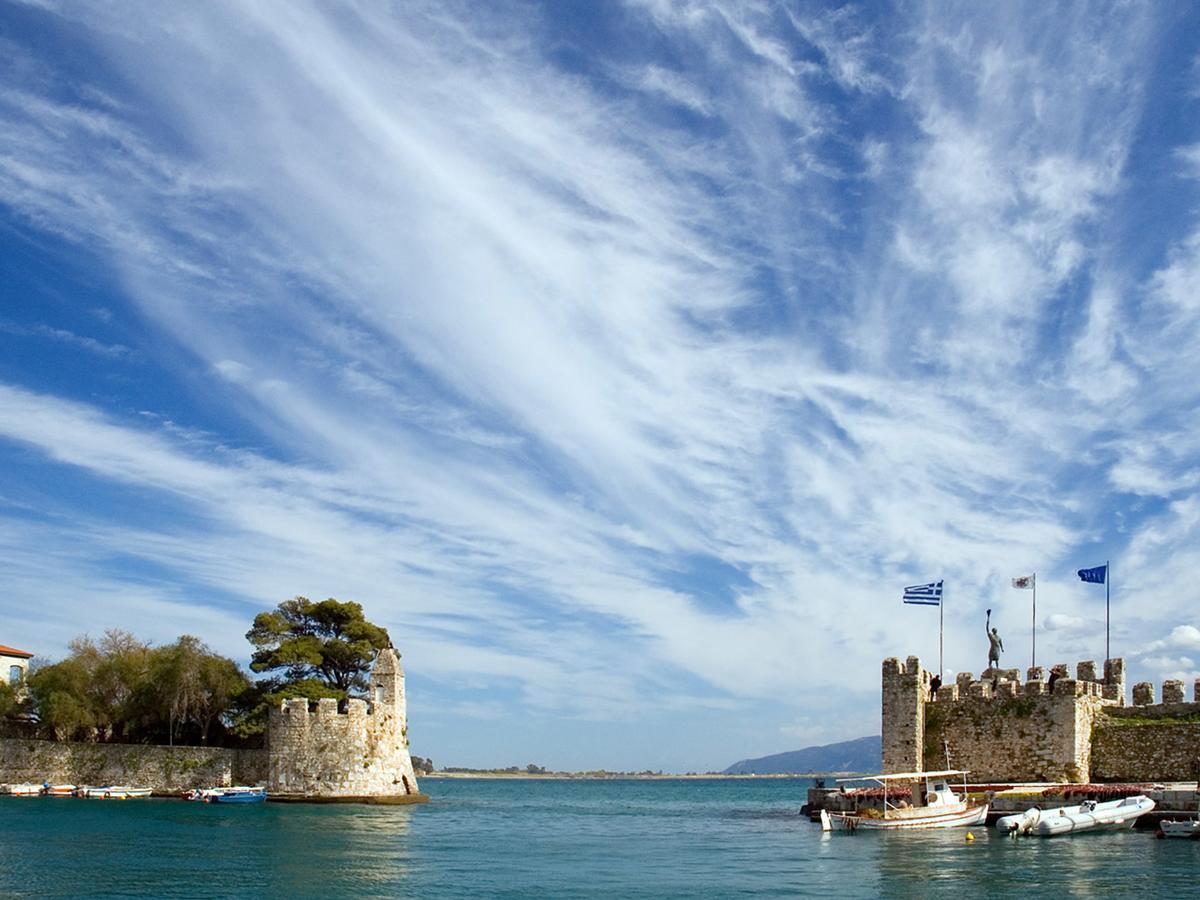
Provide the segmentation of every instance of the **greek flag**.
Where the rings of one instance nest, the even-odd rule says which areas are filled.
[[[907,604],[940,606],[943,590],[943,580],[928,584],[909,586],[904,589],[903,602]]]
[[[1087,569],[1080,569],[1077,573],[1083,582],[1094,583],[1105,583],[1107,572],[1107,564]]]

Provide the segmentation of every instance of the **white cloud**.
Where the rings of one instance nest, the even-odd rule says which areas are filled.
[[[44,324],[26,325],[0,321],[0,332],[12,335],[40,337],[78,347],[100,356],[112,359],[117,359],[127,356],[130,352],[129,348],[120,344],[106,344],[90,336],[76,334],[68,329],[58,328]]]
[[[235,360],[223,359],[213,363],[213,369],[223,377],[232,382],[237,383],[244,383],[248,381],[251,371],[249,367]]]
[[[1058,613],[1047,616],[1044,620],[1044,627],[1050,631],[1062,631],[1070,633],[1079,633],[1094,627],[1094,623],[1079,617]]]
[[[652,65],[645,68],[631,79],[640,90],[660,95],[670,101],[705,116],[711,115],[712,104],[703,91],[693,83],[680,74],[656,65]]]
[[[1196,143],[1189,145],[1177,148],[1175,152],[1176,157],[1183,163],[1183,174],[1191,178],[1200,178],[1200,143]]]
[[[1171,631],[1167,637],[1153,641],[1145,646],[1139,653],[1146,654],[1159,653],[1164,650],[1195,650],[1200,651],[1200,628],[1190,625],[1177,625]]]

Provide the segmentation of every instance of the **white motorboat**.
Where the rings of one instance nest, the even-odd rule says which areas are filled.
[[[151,788],[143,788],[124,786],[105,786],[103,787],[94,787],[86,789],[84,796],[95,799],[124,799],[150,797],[152,792]]]
[[[989,804],[973,802],[967,799],[965,784],[965,770],[944,770],[933,772],[922,772],[873,775],[849,779],[839,779],[840,782],[873,781],[883,785],[883,810],[871,808],[852,813],[830,813],[823,810],[821,816],[823,830],[841,830],[852,832],[859,830],[911,830],[979,825],[985,821]],[[897,782],[924,785],[917,805],[904,799],[894,802],[888,796],[890,785],[894,791]],[[964,775],[962,797],[950,790],[948,777]]]
[[[1164,819],[1159,822],[1155,835],[1160,838],[1200,838],[1200,819]]]
[[[3,793],[16,796],[40,796],[43,787],[39,784],[23,783],[21,784],[8,784],[0,788],[0,793]]]
[[[996,822],[997,830],[1008,833],[1042,836],[1054,836],[1094,830],[1132,827],[1138,818],[1154,808],[1155,802],[1142,794],[1114,800],[1101,802],[1087,800],[1078,805],[1052,808],[1041,810],[1035,807],[1022,813],[1003,817]]]
[[[1191,820],[1164,820],[1159,823],[1156,835],[1165,838],[1200,838],[1200,821],[1193,819]]]

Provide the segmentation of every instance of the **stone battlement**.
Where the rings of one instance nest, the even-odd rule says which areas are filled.
[[[351,699],[346,702],[346,712],[339,711],[339,703],[336,699],[324,698],[314,701],[304,698],[291,698],[282,700],[277,721],[279,728],[310,728],[310,717],[325,722],[344,721],[348,723],[361,720],[374,713],[367,701],[360,699]]]
[[[1051,685],[1044,666],[1030,667],[1025,672],[1026,680],[1021,682],[1021,671],[1016,668],[1004,669],[994,668],[985,670],[977,680],[971,672],[958,673],[954,684],[943,684],[938,691],[929,693],[928,701],[940,704],[951,703],[968,698],[999,699],[1050,695],[1067,698],[1092,697],[1123,705],[1125,694],[1125,674],[1124,659],[1106,660],[1103,677],[1098,677],[1096,663],[1092,661],[1083,661],[1076,663],[1074,679],[1067,664],[1061,662],[1049,668],[1055,682]],[[891,660],[898,666],[899,660]]]
[[[1139,682],[1133,686],[1132,701],[1134,707],[1167,706],[1185,703],[1184,683],[1180,680],[1174,679],[1163,680],[1162,686],[1161,703],[1155,705],[1153,684],[1149,682]],[[1200,678],[1193,682],[1192,697],[1192,703],[1200,703]]]
[[[285,699],[270,714],[268,733],[268,790],[275,799],[352,800],[401,802],[425,799],[419,792],[408,749],[404,675],[395,649],[387,648],[378,653],[371,674],[371,700],[349,699],[342,713],[337,700],[329,698],[318,699],[314,710],[306,698]]]
[[[1094,661],[1077,662],[1073,679],[1066,663],[1052,666],[1053,687],[1042,666],[1026,669],[1024,682],[1019,669],[987,669],[978,679],[970,672],[960,673],[954,683],[942,685],[935,695],[931,691],[932,674],[923,668],[918,657],[908,657],[902,664],[897,658],[884,659],[882,675],[883,767],[885,772],[917,771],[944,766],[967,769],[976,780],[1065,781],[1088,780],[1092,726],[1103,709],[1124,707],[1125,667],[1123,659],[1107,660],[1100,678]]]

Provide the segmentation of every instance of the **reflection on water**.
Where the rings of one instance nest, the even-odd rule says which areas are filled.
[[[274,817],[270,838],[262,843],[262,865],[268,882],[289,896],[306,896],[321,884],[336,883],[344,890],[375,895],[388,892],[383,888],[402,888],[408,874],[408,840],[414,808],[410,806],[369,806],[347,805],[302,806],[289,805],[267,807],[280,813]]]
[[[126,896],[415,897],[915,897],[1086,897],[1148,893],[1171,897],[1190,895],[1200,855],[1200,841],[1155,841],[1148,833],[1116,832],[1042,840],[1014,840],[974,827],[975,842],[965,842],[966,829],[890,834],[826,834],[798,814],[807,782],[773,779],[756,781],[562,782],[477,781],[426,782],[434,802],[417,807],[268,804],[227,808],[171,801],[104,802],[0,798],[0,896]]]

